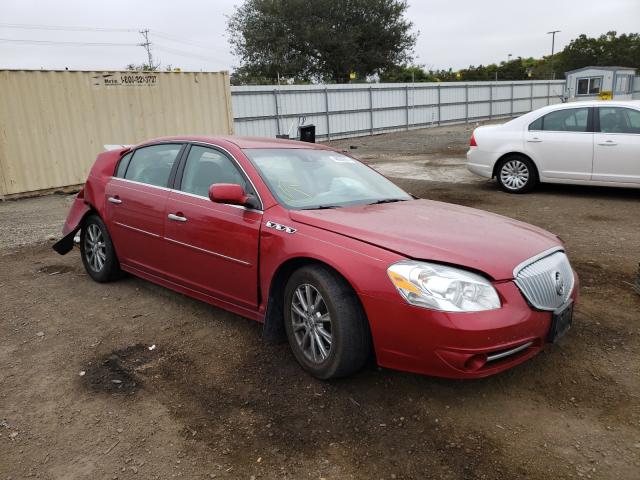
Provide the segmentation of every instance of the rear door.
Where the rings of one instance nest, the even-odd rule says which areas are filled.
[[[560,109],[546,114],[530,124],[525,134],[525,149],[534,160],[542,176],[547,178],[554,179],[590,180],[592,171],[593,155],[593,109],[589,107]]]
[[[169,193],[168,185],[177,167],[177,160],[184,144],[180,143],[171,143],[149,146],[140,148],[122,158],[116,170],[116,174],[109,182],[105,190],[106,200],[106,220],[119,260],[124,264],[153,274],[162,275],[166,269],[165,260],[164,225],[166,201]]]
[[[636,184],[640,184],[640,110],[625,107],[613,106],[603,106],[597,108],[596,127],[594,151],[593,181],[599,181]]]
[[[174,189],[168,195],[165,218],[165,232],[169,270],[172,280],[189,288],[213,297],[255,309],[258,304],[258,246],[262,211],[238,206],[215,203],[208,198],[209,186],[215,183],[239,183],[247,192],[256,195],[255,189],[234,158],[225,151],[208,146],[191,145],[177,175]]]

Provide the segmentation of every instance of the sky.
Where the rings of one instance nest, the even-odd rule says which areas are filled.
[[[139,31],[148,28],[154,61],[186,70],[205,71],[232,70],[240,61],[231,54],[226,35],[226,18],[242,0],[56,0],[0,0],[0,68],[25,69],[41,69],[100,70],[121,69],[132,63],[140,64],[146,61],[146,52],[139,44],[143,41]],[[504,61],[510,53],[515,57],[539,57],[550,54],[552,36],[545,33],[551,30],[562,30],[556,36],[556,51],[560,50],[581,32],[593,37],[611,30],[621,33],[638,32],[640,23],[640,0],[535,0],[459,0],[455,1],[409,0],[408,16],[419,34],[415,49],[415,62],[430,69],[451,68],[455,70],[469,66]],[[83,46],[53,42],[84,42]]]

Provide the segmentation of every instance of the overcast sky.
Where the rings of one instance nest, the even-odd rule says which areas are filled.
[[[101,2],[89,0],[0,0],[0,68],[45,69],[120,69],[131,63],[142,63],[147,59],[143,48],[134,44],[141,42],[140,29],[149,29],[154,55],[163,65],[170,64],[186,70],[231,70],[239,61],[230,53],[225,34],[226,18],[242,0],[112,0]],[[640,25],[640,0],[609,0],[602,2],[579,0],[508,0],[456,1],[410,0],[409,16],[420,33],[416,46],[416,62],[431,68],[458,68],[506,60],[509,53],[516,57],[541,56],[551,51],[551,36],[545,33],[550,30],[562,30],[556,37],[556,50],[561,49],[573,38],[582,33],[593,36],[612,30],[622,33],[637,32]],[[77,31],[10,28],[8,24],[81,27],[95,29],[90,31]],[[117,45],[84,46],[41,43],[35,44],[7,42],[7,38],[43,42],[75,42],[121,44]]]

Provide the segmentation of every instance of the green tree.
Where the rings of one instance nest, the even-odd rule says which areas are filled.
[[[553,58],[553,69],[556,74],[556,78],[562,78],[563,74],[567,71],[592,65],[597,66],[622,66],[636,68],[640,68],[640,34],[634,33],[618,35],[614,30],[595,38],[588,37],[583,34],[573,40],[560,52]]]
[[[432,82],[437,81],[436,77],[432,72],[424,70],[423,66],[415,65],[409,66],[396,66],[386,70],[380,74],[380,81],[383,83],[398,83],[421,82]]]
[[[396,65],[403,65],[411,60],[416,37],[412,30],[412,23],[405,18],[408,3],[404,0],[245,0],[228,19],[227,30],[233,53],[242,60],[237,79],[249,80],[253,78],[269,79],[272,84],[278,76],[296,81],[321,80],[345,83],[349,81],[352,71],[360,79],[382,72]]]

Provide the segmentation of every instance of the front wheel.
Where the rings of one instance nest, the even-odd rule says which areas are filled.
[[[316,378],[325,379],[347,376],[361,369],[371,354],[371,343],[368,325],[364,312],[354,291],[344,279],[329,268],[319,265],[311,265],[302,268],[293,273],[286,286],[284,315],[286,332],[293,354],[302,367]]]
[[[81,233],[80,244],[81,256],[85,269],[90,277],[94,280],[101,283],[110,281],[119,277],[121,272],[112,241],[106,226],[102,220],[98,215],[93,214],[87,217],[83,224]]]
[[[503,190],[509,193],[525,193],[530,191],[538,184],[538,178],[536,168],[530,160],[522,156],[517,155],[513,155],[502,160],[497,170],[497,179],[500,186]]]

